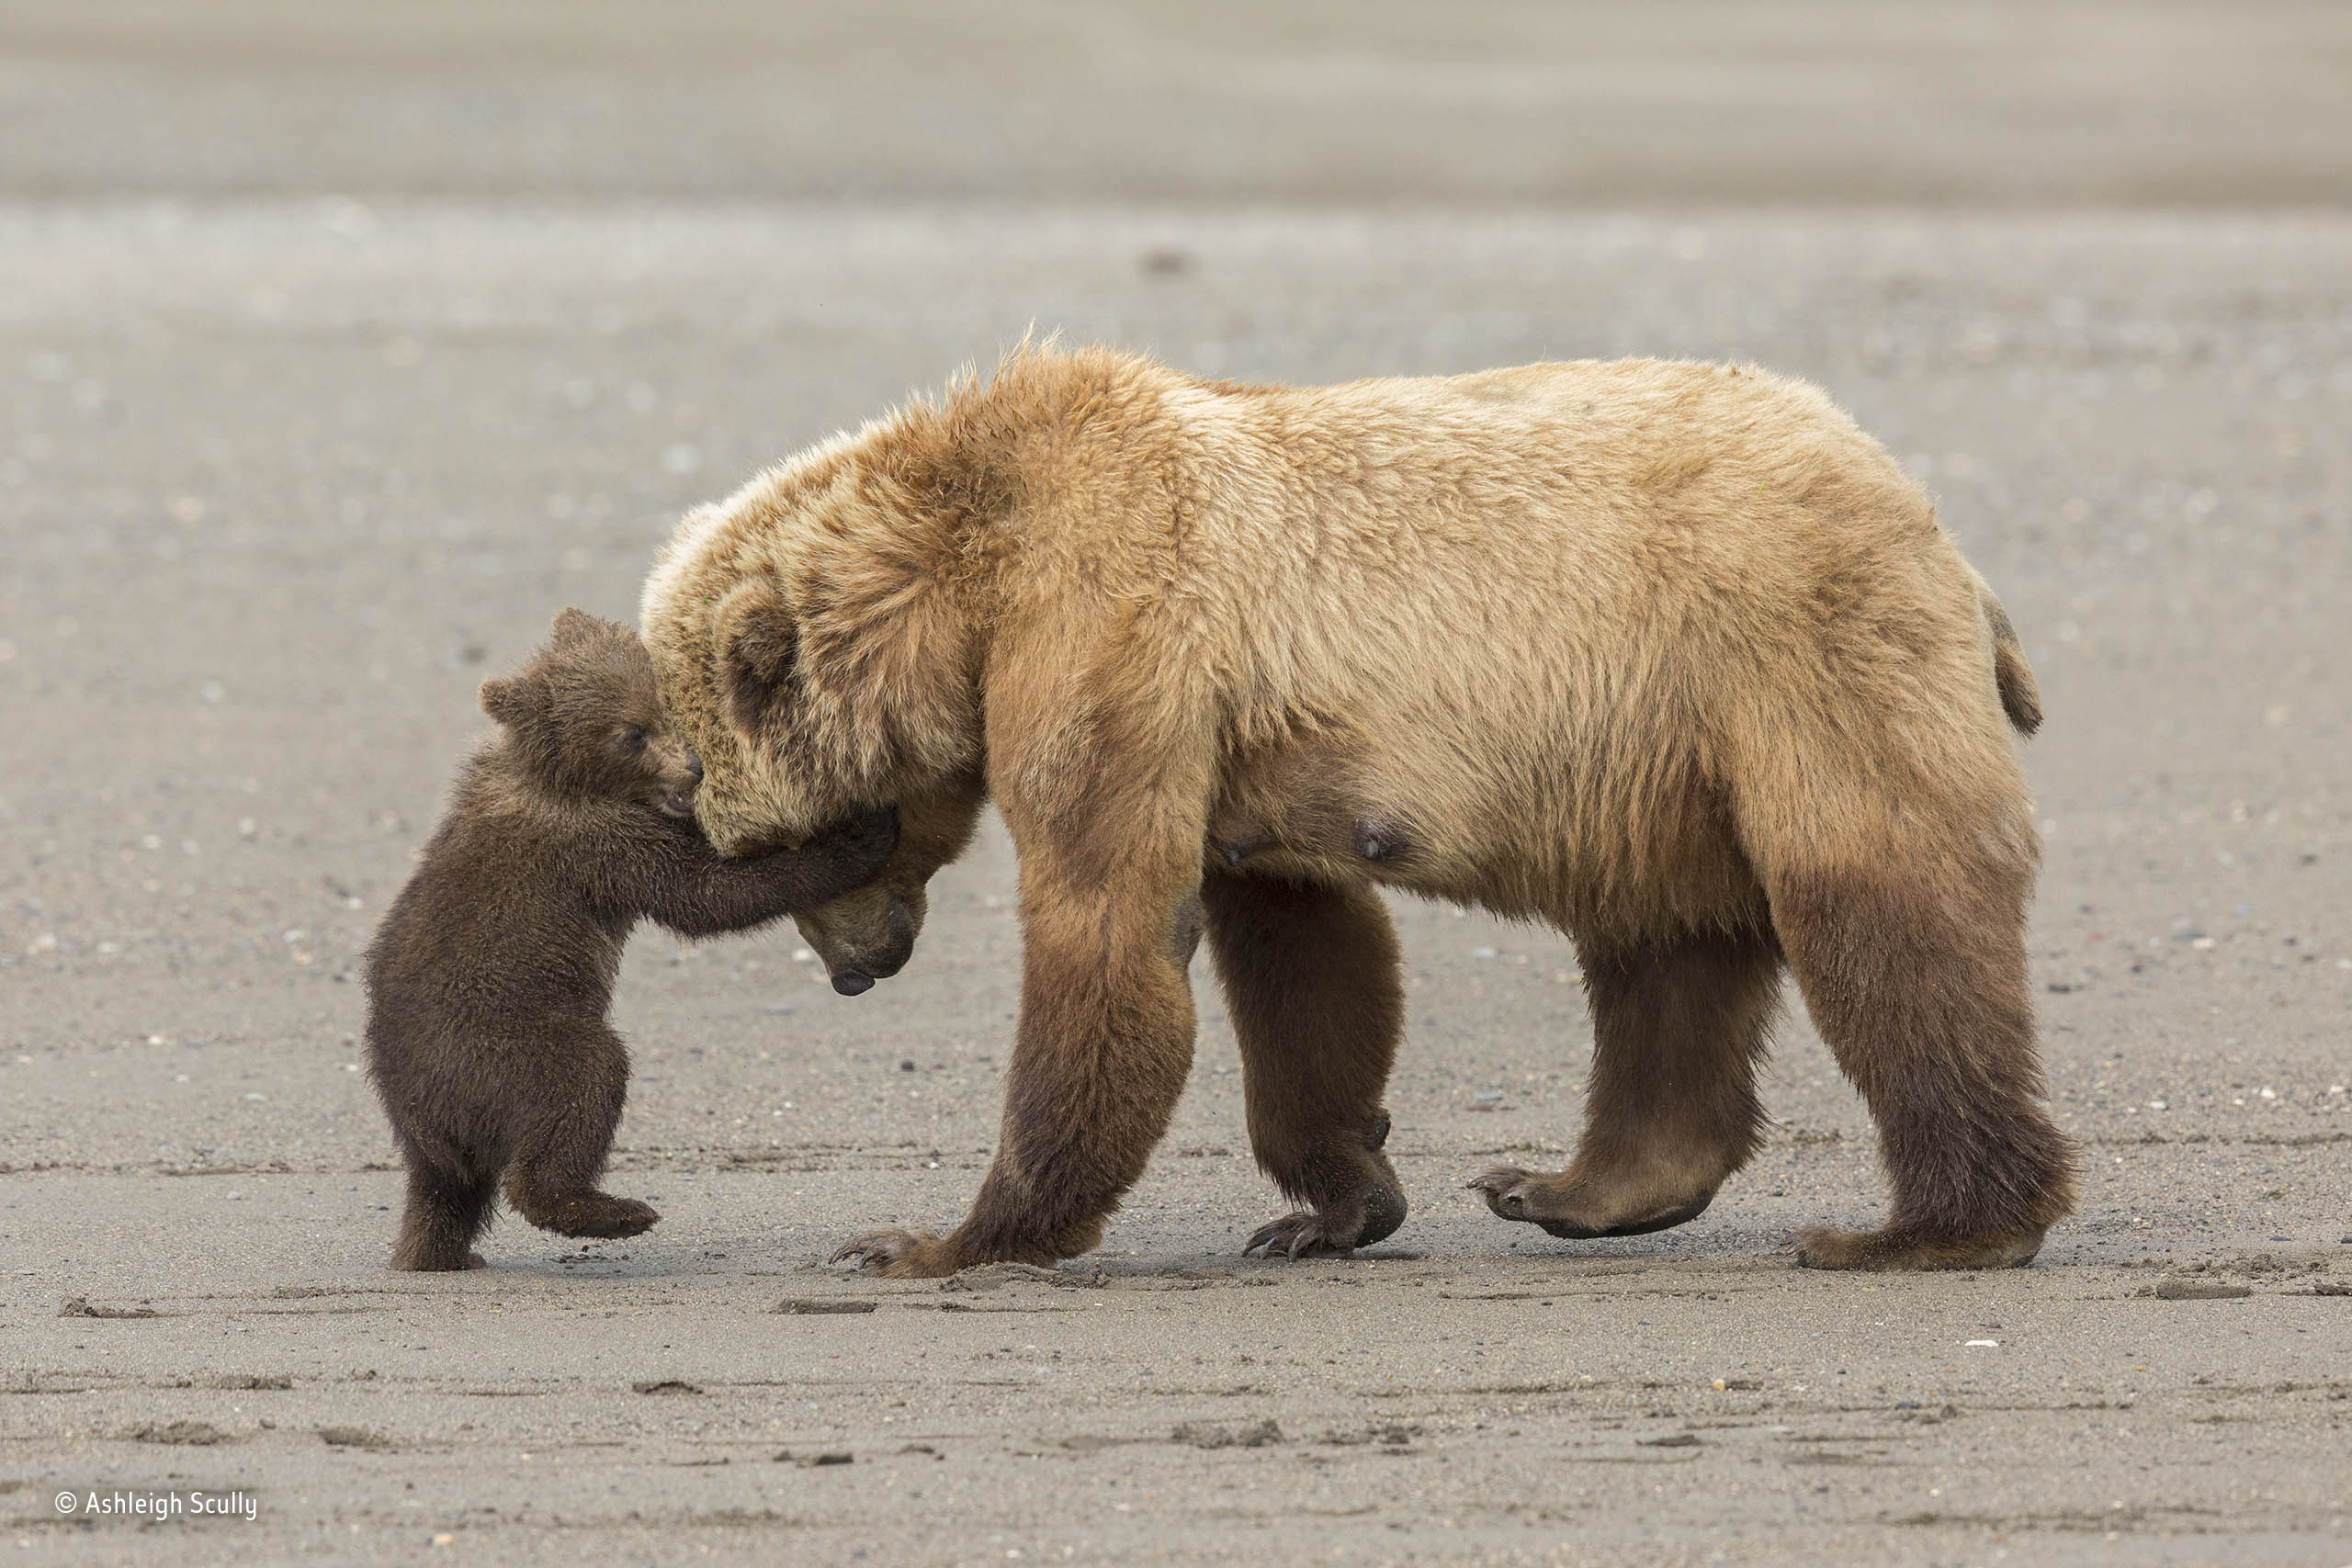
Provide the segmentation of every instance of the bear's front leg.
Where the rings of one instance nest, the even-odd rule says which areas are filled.
[[[934,1277],[993,1260],[1047,1266],[1093,1248],[1118,1200],[1137,1178],[1165,1130],[1191,1067],[1193,1018],[1188,986],[1175,952],[1190,886],[1142,886],[1131,862],[1122,876],[1063,875],[1061,860],[1023,846],[1023,981],[1021,1018],[1010,1067],[999,1149],[967,1218],[947,1236],[889,1229],[860,1235],[835,1253],[835,1261],[887,1277]]]
[[[1401,958],[1386,909],[1370,886],[1335,886],[1212,873],[1202,887],[1210,943],[1241,1052],[1251,1143],[1259,1163],[1287,1198],[1309,1206],[1259,1228],[1244,1252],[1294,1258],[1341,1255],[1387,1237],[1402,1224],[1408,1205],[1383,1148],[1390,1125],[1381,1100],[1403,1029]]]

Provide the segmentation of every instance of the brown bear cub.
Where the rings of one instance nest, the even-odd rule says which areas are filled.
[[[515,674],[484,682],[481,704],[502,729],[461,767],[452,804],[368,951],[369,1066],[408,1168],[408,1199],[392,1267],[427,1271],[481,1267],[470,1246],[490,1219],[502,1174],[509,1203],[534,1224],[570,1236],[618,1237],[642,1233],[659,1219],[654,1209],[597,1189],[625,1099],[628,1055],[605,1018],[623,945],[640,917],[690,937],[741,931],[825,904],[865,883],[896,846],[895,813],[874,809],[820,831],[800,847],[738,860],[720,857],[695,827],[691,809],[702,763],[662,715],[648,655],[632,629],[569,608],[557,616],[550,642]]]

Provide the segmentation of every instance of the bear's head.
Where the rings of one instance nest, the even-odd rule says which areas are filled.
[[[549,639],[517,672],[486,681],[481,688],[481,705],[503,729],[508,751],[537,781],[563,795],[640,804],[674,818],[690,818],[704,765],[661,706],[652,663],[636,633],[627,626],[568,607],[556,616]]]
[[[899,810],[899,846],[875,883],[796,921],[842,990],[854,992],[903,964],[922,922],[927,879],[968,843],[984,795],[977,620],[963,549],[969,511],[937,466],[873,433],[820,448],[684,520],[645,587],[641,623],[666,705],[707,765],[695,816],[720,852],[743,855],[797,840],[859,807],[895,803]]]

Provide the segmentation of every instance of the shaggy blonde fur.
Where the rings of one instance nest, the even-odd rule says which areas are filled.
[[[907,909],[992,793],[1021,852],[1026,983],[1002,1148],[970,1220],[947,1238],[886,1233],[844,1250],[889,1272],[939,1272],[994,1257],[1044,1260],[1085,1249],[1164,1126],[1190,1056],[1189,936],[1252,930],[1254,953],[1217,944],[1221,978],[1261,1027],[1244,1044],[1259,1152],[1283,1188],[1314,1205],[1259,1239],[1304,1252],[1356,1246],[1404,1202],[1378,1150],[1379,1090],[1401,1021],[1382,1006],[1300,1044],[1301,1004],[1394,983],[1376,882],[1555,924],[1624,995],[1594,995],[1618,1086],[1566,1173],[1492,1172],[1479,1183],[1498,1213],[1573,1235],[1649,1228],[1695,1213],[1755,1143],[1752,1075],[1783,958],[1881,1121],[1897,1212],[1885,1231],[1804,1240],[1804,1260],[1861,1267],[2022,1260],[2071,1202],[2066,1146],[2041,1112],[2019,933],[2037,849],[2009,729],[2039,722],[2038,696],[2006,616],[1889,456],[1811,385],[1743,367],[1663,362],[1577,363],[1307,389],[1204,382],[1131,355],[1039,349],[797,458],[684,521],[646,586],[641,622],[668,706],[706,761],[697,818],[730,853],[798,838],[861,804],[899,801],[906,841],[858,927]],[[1924,976],[1888,971],[1853,919],[1892,924]],[[1699,998],[1662,1023],[1657,997]],[[827,960],[859,945],[836,930]]]

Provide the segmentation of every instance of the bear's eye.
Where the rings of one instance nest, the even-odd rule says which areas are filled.
[[[633,754],[643,750],[647,739],[647,730],[642,726],[628,726],[617,732],[615,738],[615,744],[617,750],[626,754]]]

